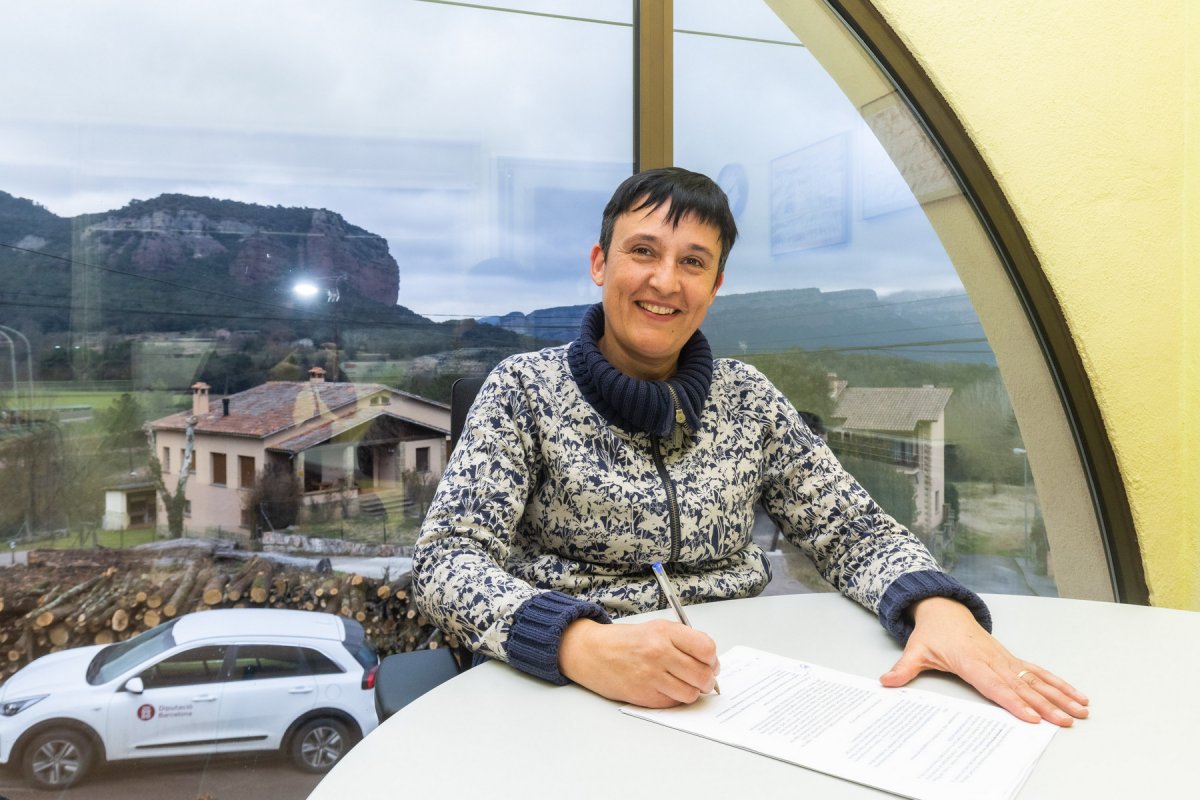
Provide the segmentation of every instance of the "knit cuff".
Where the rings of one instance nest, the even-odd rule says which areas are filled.
[[[562,686],[570,681],[559,671],[558,658],[562,635],[569,624],[577,619],[588,618],[605,624],[612,621],[598,604],[584,602],[559,591],[550,591],[533,597],[523,603],[517,610],[508,636],[507,647],[508,660],[511,665],[527,673]]]
[[[879,605],[878,616],[885,629],[902,644],[906,644],[914,628],[914,624],[907,612],[917,602],[929,597],[946,597],[959,601],[969,609],[981,626],[990,632],[992,628],[992,619],[989,609],[979,596],[945,573],[935,570],[925,570],[904,574],[897,578],[886,591]]]

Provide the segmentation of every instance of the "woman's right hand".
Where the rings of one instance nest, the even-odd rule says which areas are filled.
[[[565,677],[604,697],[649,708],[661,708],[690,703],[713,690],[719,670],[715,643],[707,634],[674,621],[662,620],[631,624],[602,624],[589,619],[579,619],[568,625],[559,644],[559,669]]]

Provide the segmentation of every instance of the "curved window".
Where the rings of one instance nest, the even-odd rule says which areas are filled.
[[[1086,480],[1047,362],[996,250],[947,164],[902,97],[824,4],[807,0],[733,6],[692,0],[675,0],[675,162],[718,177],[733,201],[741,237],[731,256],[722,293],[704,328],[717,351],[759,365],[799,407],[818,417],[836,454],[890,513],[912,528],[951,572],[977,591],[1112,598],[1111,582]],[[775,557],[814,587],[821,587],[798,555],[785,549]]]
[[[194,550],[168,564],[134,547],[176,538],[236,541],[240,546],[327,552],[362,547],[403,558],[446,463],[453,381],[482,374],[506,355],[574,339],[585,308],[600,298],[586,267],[605,201],[636,163],[650,164],[644,116],[658,102],[668,161],[713,175],[728,191],[742,234],[704,328],[718,353],[757,364],[824,430],[830,445],[888,510],[913,528],[955,575],[977,590],[1110,598],[1114,593],[1094,495],[1041,331],[1030,324],[1031,294],[973,197],[900,92],[841,20],[820,0],[673,0],[672,84],[645,85],[672,70],[636,47],[651,36],[635,13],[672,7],[654,0],[501,0],[485,4],[432,0],[215,0],[201,4],[44,1],[6,5],[8,29],[22,31],[0,53],[0,100],[0,534],[13,561],[43,561],[13,606],[56,603],[43,631],[0,625],[9,653],[0,681],[51,649],[127,642],[157,624],[209,606],[288,604],[357,618],[381,655],[436,642],[394,570],[364,577],[295,574],[264,559],[230,566]],[[781,544],[765,516],[757,533],[803,590],[822,589],[814,571]],[[299,665],[291,656],[257,660],[242,678]],[[158,796],[152,774],[141,796]]]

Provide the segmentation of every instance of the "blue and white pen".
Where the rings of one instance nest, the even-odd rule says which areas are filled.
[[[683,607],[666,574],[661,562],[655,562],[652,566],[652,570],[663,594],[673,609],[680,623],[688,627],[693,627],[688,619]],[[714,681],[714,692],[720,696],[719,685]]]

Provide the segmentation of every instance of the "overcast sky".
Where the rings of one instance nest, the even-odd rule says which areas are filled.
[[[591,19],[560,19],[413,0],[196,0],[192,2],[32,0],[6,4],[0,87],[0,190],[35,200],[61,216],[103,211],[171,191],[267,204],[328,208],[386,239],[400,266],[400,303],[428,316],[475,316],[593,301],[599,294],[587,279],[587,251],[597,234],[600,208],[632,164],[632,47],[629,0],[498,0],[490,5]],[[927,222],[861,118],[803,47],[680,34],[676,39],[676,163],[717,176],[732,193],[743,235],[728,264],[727,293],[790,287],[958,290],[958,279]],[[675,0],[677,28],[795,42],[795,36],[758,2]]]

